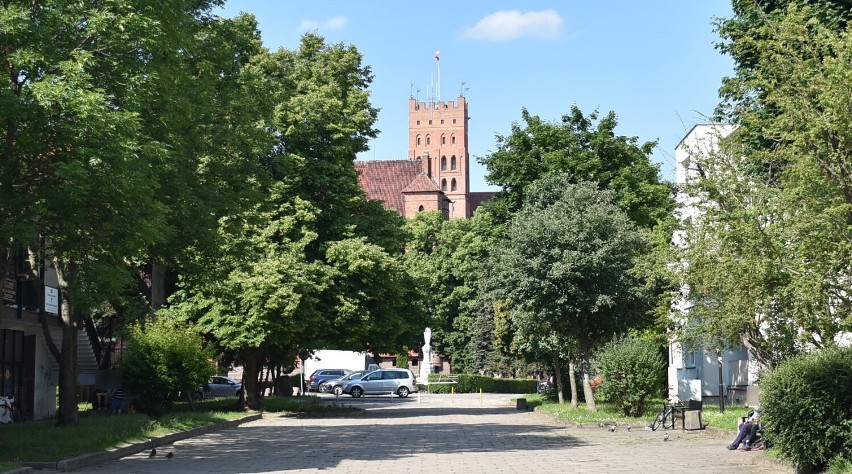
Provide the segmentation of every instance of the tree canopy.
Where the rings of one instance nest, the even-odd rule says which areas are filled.
[[[599,120],[597,110],[586,116],[577,106],[572,106],[570,112],[562,116],[559,122],[549,122],[523,109],[521,113],[523,124],[513,123],[509,135],[496,137],[498,149],[479,160],[487,169],[486,181],[502,188],[495,200],[487,205],[499,220],[505,221],[522,207],[527,187],[534,181],[554,174],[566,174],[573,183],[589,181],[598,183],[602,189],[609,189],[615,193],[615,201],[639,227],[650,228],[663,221],[670,219],[674,204],[672,187],[660,179],[658,166],[651,163],[650,155],[657,142],[639,143],[638,137],[619,136],[614,132],[618,122],[615,112],[610,112]]]
[[[497,243],[488,264],[487,284],[496,299],[506,303],[513,332],[512,344],[519,351],[549,355],[558,371],[572,346],[579,347],[586,383],[586,399],[591,409],[595,409],[588,382],[590,349],[612,335],[640,325],[648,309],[641,281],[631,273],[636,258],[642,250],[645,243],[629,217],[614,204],[614,192],[599,190],[594,183],[573,184],[570,175],[555,175],[544,179],[529,188],[521,211],[509,222],[505,237]]]

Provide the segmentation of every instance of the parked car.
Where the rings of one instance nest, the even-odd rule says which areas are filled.
[[[399,368],[391,368],[389,369],[381,369],[374,371],[368,373],[358,380],[352,380],[343,385],[342,393],[346,393],[356,398],[366,395],[391,394],[397,394],[400,398],[405,398],[411,393],[416,393],[418,390],[416,378],[410,370]]]
[[[307,391],[318,391],[320,384],[328,380],[335,379],[350,374],[353,370],[343,369],[318,369],[311,374],[307,381]]]
[[[356,371],[342,377],[335,379],[331,379],[321,383],[319,386],[319,392],[332,393],[336,395],[339,395],[343,393],[343,385],[348,382],[354,380],[358,380],[371,371],[364,370],[362,371]]]
[[[227,397],[238,396],[242,388],[241,382],[226,376],[213,376],[205,386],[196,389],[195,398]]]

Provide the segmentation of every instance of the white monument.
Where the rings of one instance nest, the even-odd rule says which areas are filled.
[[[430,344],[431,342],[431,329],[427,327],[424,332],[424,339],[425,343],[422,348],[423,359],[420,368],[419,379],[422,384],[428,384],[428,376],[431,372],[431,361],[432,353]]]

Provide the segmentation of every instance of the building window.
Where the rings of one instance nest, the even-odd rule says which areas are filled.
[[[451,144],[456,144],[456,138],[457,137],[453,136],[451,138]]]
[[[440,121],[440,124],[444,124],[444,120],[442,118]]]
[[[416,125],[420,125],[420,120],[417,120],[416,123]]]
[[[427,146],[431,144],[430,143],[431,141],[429,136],[427,136],[426,139],[426,144]]]
[[[455,124],[456,123],[456,119],[454,118],[452,123]]]
[[[418,147],[419,146],[421,145],[421,138],[419,135],[416,139],[416,143]]]
[[[443,136],[441,138],[441,144],[444,145],[446,144],[446,138],[447,137]]]
[[[446,171],[447,167],[447,160],[445,156],[444,155],[441,159],[441,171]]]
[[[431,118],[428,122],[429,125],[432,125],[432,121]]]
[[[684,352],[683,357],[683,368],[696,368],[696,351],[691,351],[689,352]]]
[[[447,190],[447,183],[446,179],[443,179],[441,183],[441,190],[444,192],[448,191]]]
[[[457,168],[457,161],[456,156],[452,156],[451,161],[451,170],[456,170]]]
[[[457,192],[457,183],[455,178],[453,178],[451,182],[451,191],[455,192],[456,190]]]

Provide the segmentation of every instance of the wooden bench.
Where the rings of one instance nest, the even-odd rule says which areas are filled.
[[[704,429],[702,417],[703,401],[690,400],[684,405],[677,405],[673,407],[672,414],[675,424],[679,419],[681,422],[682,430]]]

